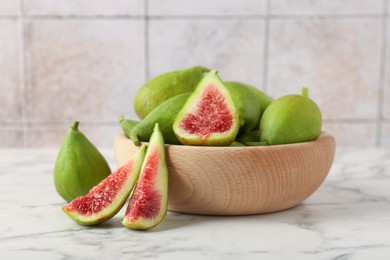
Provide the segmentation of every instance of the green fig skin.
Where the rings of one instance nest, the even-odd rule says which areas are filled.
[[[54,170],[54,181],[55,187],[60,196],[69,202],[79,196],[82,196],[88,193],[90,189],[108,176],[111,172],[109,165],[103,156],[98,150],[87,138],[83,133],[78,130],[78,126],[79,122],[75,121],[68,131],[64,139],[56,159]]]
[[[258,142],[260,139],[260,131],[258,130],[253,130],[248,132],[247,132],[236,137],[236,141],[240,142],[244,144],[248,142]]]
[[[239,83],[246,86],[254,92],[259,101],[261,108],[261,110],[260,117],[262,114],[268,106],[274,99],[262,91],[255,87],[254,86],[242,83]]]
[[[172,97],[187,92],[192,92],[198,83],[202,78],[204,73],[210,71],[207,68],[199,66],[195,66],[186,69],[173,71],[156,76],[145,83],[137,92],[134,99],[134,108],[136,113],[140,119],[144,119],[150,112],[160,104]]]
[[[154,227],[161,223],[167,214],[168,202],[168,184],[169,174],[166,159],[166,154],[164,138],[159,128],[159,124],[156,123],[153,132],[149,141],[137,184],[130,198],[125,215],[122,221],[122,225],[131,229],[144,230]]]
[[[237,109],[229,92],[222,81],[218,76],[216,70],[213,70],[206,74],[199,83],[175,118],[173,125],[174,132],[181,143],[185,145],[214,146],[229,146],[235,139],[239,130],[239,117]],[[224,110],[226,107],[231,117],[231,127],[225,131],[219,132],[216,130],[210,130],[210,128],[218,127],[218,125],[224,125],[218,122],[221,111],[215,111],[215,109],[220,109]],[[214,86],[218,89],[213,98],[206,100],[206,96],[211,97],[207,92],[212,91],[210,86]],[[217,101],[221,97],[225,103],[221,104],[221,100]],[[211,102],[211,104],[206,104],[207,102]],[[219,93],[219,97],[215,96]],[[209,109],[211,111],[204,112]],[[222,107],[217,107],[222,104]],[[199,119],[194,121],[194,118]],[[194,131],[195,128],[199,129]]]
[[[162,103],[158,106],[152,111],[138,124],[128,133],[135,145],[139,145],[140,141],[148,142],[154,130],[154,125],[158,122],[160,131],[161,131],[165,141],[168,144],[180,144],[180,143],[173,130],[172,126],[175,118],[177,114],[183,106],[191,93],[184,93],[175,96],[169,99]]]
[[[125,119],[121,114],[118,118],[118,122],[120,123],[121,127],[121,128],[123,132],[126,136],[126,137],[130,138],[130,136],[128,135],[131,131],[131,130],[140,122],[135,120]]]
[[[241,147],[246,146],[242,143],[237,141],[234,141],[228,146],[233,147]]]
[[[250,131],[258,126],[259,120],[261,113],[261,108],[259,100],[256,95],[254,95],[253,91],[247,85],[234,82],[225,82],[224,85],[228,90],[238,111],[239,116],[240,120],[240,127],[239,134],[245,133]]]
[[[265,142],[261,142],[257,141],[259,142],[247,142],[246,141],[245,146],[267,146],[269,145]]]
[[[317,104],[308,97],[308,90],[304,88],[303,91],[303,95],[289,95],[283,96],[273,101],[264,112],[260,124],[260,141],[272,145],[296,143],[311,141],[317,138],[321,131],[322,123],[322,114]]]

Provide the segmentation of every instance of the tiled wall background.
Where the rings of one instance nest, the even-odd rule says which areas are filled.
[[[114,137],[121,130],[116,120],[119,113],[131,118],[136,118],[132,105],[133,96],[137,90],[148,78],[164,72],[197,64],[218,69],[222,78],[226,80],[238,80],[250,83],[276,97],[286,94],[300,92],[301,86],[308,86],[312,97],[322,109],[324,118],[324,129],[335,135],[339,145],[366,146],[390,146],[390,4],[385,0],[239,0],[212,1],[202,0],[185,1],[171,0],[0,0],[0,147],[58,147],[69,125],[76,119],[81,122],[80,129],[99,147],[112,147]]]

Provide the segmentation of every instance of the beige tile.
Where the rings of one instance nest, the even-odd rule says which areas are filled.
[[[322,130],[327,132],[331,134],[335,137],[336,141],[336,147],[345,146],[354,146],[358,147],[371,146],[376,146],[376,124],[374,123],[355,122],[337,123],[328,123],[324,122]]]
[[[382,123],[381,127],[381,146],[386,147],[390,147],[390,122],[385,122],[387,123]]]
[[[0,113],[0,123],[9,122],[23,122],[22,113],[23,92],[22,92],[20,72],[21,72],[20,66],[19,45],[19,33],[17,21],[9,20],[0,20],[0,80],[0,102],[1,106]]]
[[[385,78],[385,82],[383,92],[383,98],[382,111],[383,115],[386,119],[390,119],[390,27],[389,29],[390,24],[390,20],[388,18],[387,23],[387,29],[386,50],[386,63],[385,67],[386,69]]]
[[[239,1],[231,0],[220,0],[212,1],[206,0],[188,1],[166,0],[161,0],[157,1],[149,1],[149,15],[176,15],[180,16],[203,15],[262,15],[266,13],[266,0],[243,0]]]
[[[64,138],[68,130],[69,126],[63,124],[59,125],[48,125],[32,126],[30,133],[31,143],[31,147],[38,148],[45,147],[60,148]],[[113,149],[114,140],[116,135],[121,131],[119,125],[115,124],[105,125],[96,125],[86,124],[80,123],[79,130],[99,149],[104,148],[108,148]]]
[[[34,20],[27,23],[28,42],[28,67],[31,74],[31,87],[29,91],[29,113],[31,122],[66,122],[77,120],[84,122],[116,122],[118,114],[127,114],[131,117],[136,117],[132,106],[134,93],[144,81],[144,59],[143,26],[142,21],[126,20]]]
[[[345,0],[341,1],[337,0],[301,0],[297,1],[285,0],[270,0],[270,13],[280,15],[325,15],[362,14],[378,14],[382,13],[383,7],[383,0]]]
[[[119,124],[111,124],[109,125],[95,126],[91,125],[87,125],[84,127],[81,125],[80,129],[87,137],[91,142],[99,148],[111,148],[113,152],[114,142],[116,135],[122,131]]]
[[[5,126],[0,126],[0,148],[11,148],[9,147],[16,148],[20,148],[24,147],[24,132],[23,127]]]
[[[38,126],[34,125],[30,127],[28,137],[29,138],[28,145],[34,148],[53,147],[59,149],[67,132],[69,126],[64,124],[59,125],[40,125]]]
[[[28,15],[144,15],[144,0],[118,0],[114,1],[106,0],[85,0],[81,1],[73,0],[28,0],[24,2],[25,13]]]
[[[14,16],[18,15],[19,11],[18,12],[19,6],[19,0],[0,0],[0,15],[5,15],[10,16],[8,15]]]
[[[198,65],[202,65],[213,69],[217,69],[221,78],[225,80],[239,80],[259,86],[262,82],[262,78],[263,65],[262,61],[263,53],[263,34],[264,22],[261,20],[235,20],[237,19],[221,20],[205,19],[203,20],[158,20],[150,22],[150,71],[152,76],[168,71]]]
[[[287,20],[275,20],[271,22],[270,33],[268,71],[268,82],[267,86],[269,93],[276,97],[287,94],[300,92],[302,86],[309,86],[311,97],[316,101],[322,110],[325,119],[375,119],[377,115],[377,104],[378,100],[381,40],[381,21],[373,19],[289,19]]]

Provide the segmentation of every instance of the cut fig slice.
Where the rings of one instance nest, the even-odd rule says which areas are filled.
[[[227,90],[218,76],[216,70],[212,70],[200,81],[195,90],[187,100],[185,104],[176,117],[173,126],[173,130],[181,143],[187,145],[210,145],[217,146],[228,145],[234,141],[239,129],[239,119],[238,112],[234,104],[231,96],[228,90]]]
[[[122,208],[135,184],[138,178],[142,164],[145,155],[146,145],[143,145],[132,158],[124,165],[111,174],[97,185],[90,190],[87,195],[78,197],[73,200],[68,204],[62,207],[63,211],[73,220],[77,223],[83,225],[95,225],[105,221],[111,218]]]
[[[146,153],[137,184],[130,199],[122,224],[127,227],[133,229],[149,229],[159,224],[164,218],[167,212],[168,198],[168,171],[166,161],[164,138],[159,128],[159,124],[155,124],[154,130],[151,136]]]

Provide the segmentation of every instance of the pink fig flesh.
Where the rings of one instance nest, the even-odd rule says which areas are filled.
[[[126,210],[125,216],[122,222],[123,225],[132,229],[149,229],[159,224],[164,218],[167,212],[168,188],[168,171],[166,161],[164,140],[157,123],[150,140],[137,184],[134,190]]]
[[[223,133],[231,129],[233,122],[233,115],[227,105],[225,99],[223,95],[215,85],[209,83],[204,89],[201,97],[196,107],[193,112],[185,114],[180,124],[183,130],[190,134],[194,134],[198,136],[202,139],[206,139],[213,133]]]
[[[150,219],[157,217],[161,209],[161,194],[157,191],[155,187],[155,183],[156,177],[158,173],[158,153],[156,149],[153,150],[147,159],[146,165],[142,175],[132,197],[132,201],[126,211],[126,214],[131,222],[136,221],[141,217],[145,218]]]

